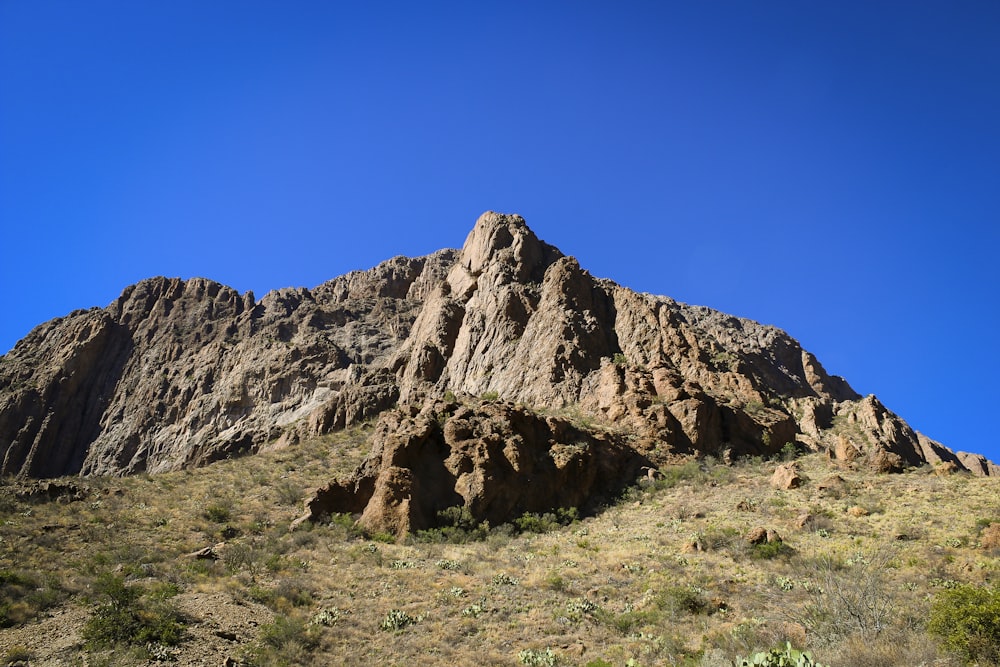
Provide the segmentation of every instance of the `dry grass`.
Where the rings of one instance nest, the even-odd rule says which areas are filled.
[[[218,663],[225,654],[252,664],[434,665],[455,664],[514,665],[550,653],[562,665],[582,665],[601,659],[616,665],[717,665],[787,640],[831,665],[958,665],[923,629],[934,593],[955,583],[995,580],[1000,564],[996,547],[983,548],[981,536],[992,522],[1000,522],[1000,481],[959,475],[938,478],[925,470],[879,477],[843,468],[844,487],[820,492],[816,483],[835,471],[818,454],[799,459],[809,482],[797,489],[776,492],[768,483],[776,463],[751,461],[728,467],[711,463],[679,465],[652,486],[634,489],[601,514],[540,535],[496,531],[483,541],[463,544],[421,542],[385,543],[358,536],[344,520],[291,533],[286,528],[299,511],[303,491],[349,471],[364,456],[364,432],[360,430],[198,470],[144,477],[84,480],[90,491],[85,501],[33,503],[13,499],[10,484],[0,490],[0,564],[6,629],[0,630],[0,658],[14,650],[32,653],[40,663],[84,664],[79,629],[98,602],[92,589],[101,573],[114,572],[142,586],[148,597],[169,584],[188,621],[188,637],[171,655],[179,664]],[[743,536],[758,525],[778,531],[788,548],[771,554],[749,545]],[[92,654],[87,664],[134,664],[146,647]],[[223,541],[219,560],[201,560],[185,555]],[[47,628],[60,619],[66,641],[54,649]],[[880,603],[878,615],[863,610],[873,599]],[[867,514],[852,516],[851,507],[863,507]]]

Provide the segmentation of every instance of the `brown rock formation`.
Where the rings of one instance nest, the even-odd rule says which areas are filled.
[[[461,251],[444,250],[421,259],[394,258],[370,270],[350,273],[312,289],[281,289],[258,300],[207,280],[154,278],[130,287],[108,308],[79,311],[39,326],[0,360],[0,473],[47,477],[69,474],[118,474],[175,469],[254,451],[267,443],[287,444],[376,416],[397,403],[422,405],[451,392],[463,397],[495,393],[501,399],[538,408],[571,410],[593,422],[632,434],[632,446],[658,466],[681,454],[749,455],[774,453],[788,442],[827,452],[844,463],[891,471],[918,464],[948,462],[977,474],[997,474],[997,467],[979,456],[959,455],[913,431],[873,397],[861,398],[840,378],[828,375],[816,359],[781,330],[668,298],[637,293],[586,273],[575,260],[536,238],[519,216],[487,213],[479,218]],[[378,483],[401,491],[421,482],[388,472]]]
[[[384,413],[375,430],[371,454],[350,479],[320,488],[306,503],[307,513],[301,520],[314,520],[332,513],[360,513],[359,524],[369,532],[386,532],[401,536],[407,532],[441,525],[440,513],[450,508],[460,507],[476,522],[489,521],[493,526],[528,512],[540,513],[563,508],[592,509],[634,480],[650,462],[627,445],[623,436],[608,432],[582,428],[563,418],[543,416],[508,403],[463,405],[453,402],[436,402],[417,412],[395,410]]]
[[[771,486],[780,490],[787,490],[797,488],[801,486],[804,480],[796,464],[794,463],[789,463],[778,466],[771,478]]]

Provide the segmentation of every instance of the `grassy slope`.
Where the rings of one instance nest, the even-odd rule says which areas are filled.
[[[545,664],[548,649],[560,664],[583,665],[600,658],[614,665],[728,665],[730,659],[789,639],[827,665],[957,665],[923,629],[933,595],[958,581],[983,582],[997,577],[1000,553],[977,544],[983,523],[1000,520],[1000,481],[960,475],[937,477],[925,469],[889,477],[836,468],[818,454],[799,459],[809,481],[801,488],[778,492],[768,484],[776,462],[751,461],[729,467],[708,462],[672,468],[654,485],[635,489],[602,514],[547,533],[514,535],[497,532],[484,541],[465,544],[418,542],[391,545],[356,535],[342,521],[289,534],[286,526],[298,514],[303,490],[348,472],[364,456],[364,431],[357,430],[278,451],[189,471],[146,477],[83,480],[90,494],[77,503],[15,501],[11,482],[0,491],[0,568],[4,573],[0,602],[8,627],[0,629],[0,657],[34,656],[34,664],[85,664],[81,627],[101,600],[94,586],[100,574],[110,571],[142,586],[147,600],[159,595],[185,614],[188,639],[170,651],[177,664],[220,664],[225,655],[260,664]],[[756,525],[776,529],[790,549],[767,559],[742,537]],[[146,649],[92,650],[86,664],[138,664]],[[854,597],[887,604],[882,624],[870,613],[852,614],[849,604]],[[224,541],[220,560],[198,560],[185,554]],[[820,491],[819,484],[835,471],[846,481],[843,487]],[[382,630],[387,618],[403,628]],[[803,513],[813,517],[799,528]],[[862,588],[870,572],[872,588]]]

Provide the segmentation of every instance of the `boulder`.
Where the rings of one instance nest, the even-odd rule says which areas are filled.
[[[750,530],[745,537],[746,542],[752,545],[770,544],[783,541],[780,535],[775,530],[761,526],[757,526]]]
[[[772,487],[781,490],[787,490],[797,488],[803,484],[804,480],[796,464],[793,462],[779,465],[773,474],[770,482]]]

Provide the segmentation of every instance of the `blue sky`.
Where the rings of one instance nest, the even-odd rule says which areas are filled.
[[[541,238],[578,257],[585,269],[635,289],[667,295],[782,327],[862,393],[874,393],[916,428],[952,447],[1000,458],[992,380],[999,375],[997,295],[1000,237],[1000,4],[994,2],[366,2],[172,2],[0,0],[0,350],[7,350],[36,324],[79,308],[108,305],[126,286],[150,275],[205,276],[258,296],[282,286],[310,286],[399,254],[416,255],[460,245],[478,215],[486,209],[521,213]]]

